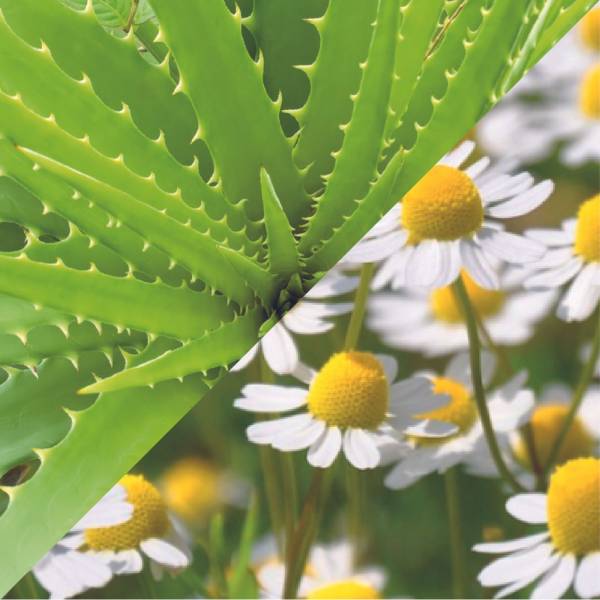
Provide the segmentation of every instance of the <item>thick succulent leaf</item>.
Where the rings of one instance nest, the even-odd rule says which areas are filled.
[[[352,209],[353,201],[364,197],[376,175],[378,162],[384,139],[384,127],[387,119],[391,88],[394,74],[394,63],[400,15],[400,0],[380,0],[374,27],[374,31],[366,63],[362,63],[363,75],[359,91],[355,97],[353,111],[349,122],[343,126],[345,135],[340,152],[335,154],[336,160],[333,171],[327,178],[327,186],[322,196],[317,199],[315,211],[301,240],[300,250],[305,252],[331,235],[332,230],[338,226]]]
[[[151,386],[162,381],[179,378],[200,371],[205,372],[216,367],[225,367],[243,355],[256,340],[259,329],[264,319],[264,311],[255,308],[203,336],[180,347],[164,353],[153,359],[121,371],[110,377],[88,386],[79,392],[84,394],[116,391],[121,389],[144,386]]]
[[[0,255],[0,293],[23,299],[33,303],[85,318],[113,324],[121,328],[131,328],[186,340],[201,336],[217,322],[232,320],[234,312],[226,299],[206,292],[196,292],[186,288],[175,288],[159,283],[147,283],[129,276],[123,278],[109,276],[93,270],[81,271],[67,268],[61,264],[51,265],[33,262],[25,257],[9,257]]]
[[[366,58],[372,34],[372,24],[375,18],[378,3],[361,0],[331,0],[324,17],[312,20],[319,32],[321,44],[316,62],[302,67],[310,79],[311,90],[306,106],[291,112],[299,122],[301,133],[294,150],[294,158],[299,167],[307,170],[305,177],[306,188],[312,193],[323,187],[322,176],[331,172],[334,162],[331,152],[339,150],[344,136],[339,126],[348,122],[353,108],[351,97],[359,88],[362,72],[359,66]]]
[[[231,265],[227,257],[222,254],[221,247],[209,235],[198,232],[188,225],[183,224],[148,206],[125,193],[41,155],[23,150],[35,163],[59,177],[55,179],[47,178],[41,189],[51,189],[54,182],[56,188],[62,185],[64,195],[72,201],[74,194],[61,181],[67,181],[80,194],[83,201],[90,200],[105,210],[120,222],[129,224],[129,228],[139,234],[146,243],[155,246],[170,256],[173,262],[180,264],[210,287],[220,291],[241,304],[249,302],[252,298],[252,292],[239,281],[237,272]],[[38,171],[37,175],[44,175]]]
[[[307,65],[314,62],[319,48],[319,35],[317,30],[307,19],[322,16],[327,6],[327,0],[305,0],[301,2],[294,0],[255,0],[251,14],[242,21],[250,30],[264,58],[264,82],[271,98],[276,99],[281,92],[283,112],[281,116],[284,129],[288,135],[298,129],[297,123],[285,109],[298,109],[305,104],[310,88],[308,77],[301,69],[294,68],[298,65]]]
[[[274,187],[271,179],[265,170],[261,168],[261,187],[268,253],[269,266],[272,273],[288,278],[300,271],[298,252],[293,232]]]
[[[259,170],[262,165],[271,173],[291,223],[296,227],[308,206],[300,175],[293,162],[290,147],[280,127],[278,105],[271,100],[263,84],[261,66],[252,60],[245,47],[241,31],[241,15],[230,13],[225,3],[199,0],[150,0],[160,21],[161,35],[173,52],[180,72],[178,90],[190,96],[199,120],[198,135],[206,141],[213,157],[225,194],[233,200],[248,199],[248,210],[255,219],[260,216],[260,196]]]
[[[195,376],[180,382],[168,382],[153,389],[145,388],[101,395],[90,408],[77,412],[69,412],[72,427],[61,442],[47,450],[40,450],[36,453],[41,461],[38,471],[25,483],[14,488],[3,488],[11,497],[7,508],[0,518],[0,537],[13,543],[4,543],[0,549],[0,595],[4,595],[63,534],[128,470],[181,418],[185,415],[207,390],[207,385]],[[3,420],[4,425],[22,416],[17,406],[16,412],[9,421]]]

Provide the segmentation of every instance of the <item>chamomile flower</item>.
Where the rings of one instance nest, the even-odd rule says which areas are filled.
[[[544,159],[552,153],[557,143],[564,142],[559,156],[564,163],[570,166],[578,166],[588,161],[600,159],[600,146],[597,141],[600,134],[600,65],[598,61],[600,45],[600,7],[594,7],[582,20],[577,28],[565,36],[531,72],[478,124],[477,137],[487,151],[498,156],[513,156],[528,164]],[[533,104],[528,97],[533,94],[539,97]]]
[[[353,568],[353,548],[346,540],[327,545],[317,545],[311,550],[305,571],[299,586],[299,598],[314,599],[376,599],[380,597],[387,578],[384,571],[377,567]],[[266,562],[258,571],[257,577],[263,598],[281,598],[285,576],[285,566],[279,561]]]
[[[190,456],[181,459],[172,464],[161,477],[160,486],[167,507],[188,524],[197,526],[203,523],[218,509],[224,504],[230,504],[238,506],[245,506],[248,496],[248,488],[242,481],[220,468],[213,462],[194,456]]]
[[[533,177],[527,173],[512,175],[504,174],[493,168],[488,169],[490,159],[482,158],[464,170],[460,168],[474,150],[475,144],[467,140],[445,156],[392,208],[366,237],[345,256],[344,262],[356,263],[384,261],[376,278],[382,285],[394,281],[397,286],[419,286],[433,288],[449,285],[457,278],[462,267],[481,286],[490,290],[500,287],[497,273],[493,266],[494,259],[509,263],[524,264],[542,258],[546,248],[538,242],[506,231],[498,220],[516,217],[529,213],[543,203],[553,191],[553,182],[546,180],[534,185]]]
[[[110,566],[96,560],[94,556],[76,551],[80,544],[81,536],[88,529],[107,528],[122,524],[132,518],[134,507],[127,499],[127,494],[124,486],[116,485],[72,528],[70,534],[54,546],[33,568],[33,574],[38,581],[50,594],[50,598],[66,598],[74,596],[92,588],[104,587],[112,578],[113,572]]]
[[[547,531],[508,541],[478,544],[473,549],[478,552],[509,555],[495,560],[482,570],[477,578],[484,587],[502,587],[495,597],[504,597],[535,583],[531,598],[561,598],[573,586],[576,593],[583,598],[600,596],[600,492],[600,459],[588,457],[571,460],[556,470],[551,477],[547,494],[520,494],[509,499],[506,506],[507,510],[512,516],[525,523],[547,525]]]
[[[413,418],[417,406],[432,410],[443,404],[444,398],[435,397],[427,380],[415,381],[409,380],[393,383],[397,372],[396,362],[392,357],[356,351],[345,351],[332,355],[318,373],[302,364],[294,375],[309,387],[293,387],[265,384],[249,384],[242,389],[242,397],[234,401],[237,408],[258,413],[286,413],[302,408],[301,412],[281,418],[261,421],[247,428],[247,437],[254,443],[265,444],[282,451],[294,451],[308,448],[308,461],[313,467],[328,468],[342,450],[349,463],[360,469],[374,469],[380,462],[379,443],[389,440],[392,427],[425,436],[445,435],[456,428],[451,425],[433,420]]]
[[[335,326],[328,319],[351,312],[353,304],[348,302],[330,302],[334,298],[352,291],[358,286],[358,277],[344,274],[341,270],[334,268],[305,295],[303,299],[284,315],[278,323],[272,327],[266,335],[241,358],[231,370],[235,372],[243,369],[254,359],[260,348],[269,367],[276,373],[281,375],[292,373],[298,363],[299,358],[297,346],[291,333],[302,335],[315,335],[327,332]]]
[[[181,528],[171,516],[158,489],[140,475],[125,475],[109,494],[86,515],[50,552],[34,569],[34,573],[41,584],[55,596],[62,597],[73,595],[92,587],[99,587],[106,584],[113,575],[140,573],[143,568],[143,556],[148,557],[152,574],[159,580],[165,570],[176,572],[188,566],[191,561],[191,555]],[[80,565],[80,570],[66,573],[69,565]],[[64,587],[60,582],[65,577]]]
[[[526,267],[527,276],[524,285],[529,288],[558,288],[571,281],[569,288],[562,298],[557,311],[558,316],[567,321],[584,320],[593,312],[600,298],[600,193],[581,203],[576,219],[564,221],[560,230],[546,229],[536,229],[525,232],[528,238],[546,244],[550,249],[544,258]]]
[[[393,489],[403,489],[413,484],[421,478],[433,472],[442,473],[453,466],[467,461],[469,457],[485,447],[485,437],[472,391],[468,354],[459,354],[451,360],[443,376],[427,375],[416,376],[430,379],[434,392],[447,400],[438,410],[419,412],[418,417],[443,421],[455,426],[455,431],[447,436],[439,436],[435,439],[412,435],[405,436],[404,447],[398,446],[396,451],[400,460],[385,478],[385,485]],[[533,394],[528,390],[522,389],[525,374],[519,374],[504,386],[489,395],[488,408],[494,430],[498,438],[506,436],[526,420],[533,406]],[[490,381],[494,368],[494,362],[490,355],[483,353],[482,358],[484,384]],[[388,458],[393,457],[393,452],[387,450]]]
[[[574,390],[563,384],[552,384],[545,386],[542,390],[529,419],[537,459],[542,466],[547,463],[552,449],[559,435],[568,413]],[[562,444],[555,463],[559,465],[576,458],[597,455],[600,442],[600,387],[595,386],[588,389],[583,398],[580,407]],[[514,430],[504,442],[502,449],[506,463],[522,484],[528,487],[535,483],[531,473],[532,467],[528,450],[522,436]],[[488,450],[483,450],[471,457],[467,469],[471,474],[486,477],[494,477],[498,475]]]
[[[431,291],[418,288],[405,288],[400,291],[373,294],[369,301],[368,327],[380,336],[383,342],[390,347],[421,352],[428,356],[436,356],[448,354],[468,348],[469,343],[463,316],[451,286],[446,286]],[[522,291],[506,286],[506,290],[491,290],[480,287],[467,273],[463,272],[463,280],[471,302],[493,340],[500,345],[517,345],[525,342],[533,335],[534,325],[550,311],[557,293],[551,290]]]

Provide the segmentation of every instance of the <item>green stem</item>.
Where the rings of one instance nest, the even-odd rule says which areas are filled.
[[[365,482],[364,478],[366,474],[347,463],[346,465],[346,481],[349,504],[349,536],[353,549],[353,561],[355,567],[360,564],[366,537],[366,532],[363,527],[365,520],[366,509],[365,486]]]
[[[519,433],[521,438],[525,445],[532,471],[535,477],[536,483],[536,489],[541,490],[545,488],[545,480],[543,468],[537,452],[533,430],[531,423],[528,422],[519,428]],[[486,327],[484,322],[474,309],[473,310],[479,329],[486,344],[497,357],[507,380],[515,374],[508,354],[505,349],[497,345],[494,341]]]
[[[279,452],[283,491],[282,496],[284,502],[284,518],[285,540],[285,549],[286,555],[294,533],[296,525],[298,507],[297,488],[293,455],[289,452]]]
[[[312,482],[303,505],[302,513],[293,537],[289,545],[286,560],[286,567],[283,597],[289,599],[296,598],[301,579],[304,572],[310,548],[316,536],[324,506],[325,499],[327,495],[331,469],[318,469],[314,470]]]
[[[488,447],[494,462],[499,473],[515,491],[523,491],[523,488],[508,469],[504,461],[496,439],[488,409],[481,371],[480,343],[477,323],[472,305],[463,281],[460,276],[453,285],[454,292],[465,319],[469,342],[469,351],[472,382],[480,419]]]
[[[354,305],[346,333],[343,349],[347,351],[355,349],[359,340],[365,313],[369,291],[369,287],[374,271],[374,264],[370,263],[362,266],[360,276],[359,286],[356,291],[354,301]]]
[[[460,512],[459,493],[456,468],[451,468],[445,472],[444,477],[451,550],[452,572],[452,581],[453,597],[458,599],[465,598],[466,590],[466,581],[461,522]]]
[[[132,0],[131,2],[131,6],[126,26],[125,25],[125,30],[126,32],[130,31],[131,27],[133,26],[136,13],[138,8],[139,2],[139,0]]]
[[[547,476],[558,457],[561,448],[567,436],[583,400],[585,393],[589,386],[594,374],[596,364],[600,355],[600,308],[596,313],[596,326],[590,355],[582,370],[579,381],[572,398],[569,410],[564,420],[560,431],[550,451],[547,462],[544,467],[544,474]]]

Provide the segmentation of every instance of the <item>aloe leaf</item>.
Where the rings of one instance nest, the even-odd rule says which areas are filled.
[[[224,367],[240,357],[254,344],[260,327],[264,319],[264,314],[262,310],[255,308],[197,339],[187,343],[180,347],[164,353],[149,361],[121,371],[86,387],[79,392],[84,394],[116,391],[121,389],[145,386],[152,386],[159,382],[183,377],[192,373],[204,372],[216,367]]]
[[[358,90],[362,74],[359,64],[366,58],[372,34],[372,23],[376,17],[377,2],[366,2],[362,0],[330,0],[326,13],[321,18],[312,20],[321,37],[321,46],[315,63],[301,67],[309,75],[311,87],[306,105],[291,114],[299,121],[301,133],[294,150],[294,158],[299,167],[307,170],[305,177],[306,188],[312,193],[323,187],[322,176],[331,172],[334,162],[331,152],[338,151],[342,143],[343,134],[339,127],[349,121],[353,106],[350,96]]]
[[[237,281],[237,273],[220,251],[220,247],[208,235],[199,233],[189,226],[180,223],[164,214],[149,207],[130,196],[102,182],[91,178],[37,153],[22,149],[33,161],[71,184],[86,199],[91,200],[138,233],[146,242],[159,248],[172,258],[174,262],[179,263],[189,270],[194,276],[204,281],[212,288],[219,290],[234,300],[243,304],[252,300],[252,292]],[[61,179],[56,179],[56,186],[63,185]],[[50,182],[46,181],[45,188],[51,188]],[[72,199],[73,193],[68,194]]]
[[[198,117],[200,137],[205,140],[212,154],[225,194],[233,200],[248,199],[248,209],[253,218],[260,217],[260,195],[259,170],[262,165],[271,173],[291,223],[297,226],[308,204],[300,175],[293,162],[290,147],[280,127],[278,107],[269,97],[263,85],[261,67],[254,63],[246,50],[241,33],[241,16],[231,14],[224,2],[206,2],[202,0],[150,0],[160,22],[161,34],[173,53],[180,72],[179,90],[190,96]],[[212,49],[210,53],[204,52],[207,47]]]
[[[95,271],[81,271],[67,268],[60,264],[50,265],[33,262],[25,257],[13,258],[0,255],[0,293],[23,299],[38,304],[85,318],[114,324],[122,328],[131,328],[186,340],[201,336],[215,322],[231,320],[234,312],[224,297],[212,295],[207,292],[195,292],[186,288],[175,288],[159,283],[146,283],[130,276],[123,278],[109,276]]]
[[[269,266],[271,271],[276,274],[288,278],[299,271],[299,257],[293,232],[276,192],[271,179],[265,170],[261,168],[261,191],[267,240]]]
[[[353,201],[365,196],[371,182],[376,177],[377,165],[382,147],[394,72],[394,63],[400,13],[400,0],[380,0],[372,40],[367,59],[363,66],[363,76],[359,90],[354,101],[354,107],[350,121],[344,126],[345,136],[331,175],[327,177],[327,186],[324,193],[317,201],[315,213],[311,217],[306,231],[303,235],[299,247],[302,252],[306,252],[322,240],[330,236],[331,232],[353,208]]]
[[[14,488],[3,488],[9,495],[9,504],[0,520],[0,536],[6,540],[14,540],[13,544],[3,544],[0,550],[0,595],[4,595],[33,565],[104,493],[150,449],[152,445],[170,429],[185,415],[207,390],[206,385],[195,376],[182,382],[170,382],[162,384],[153,389],[146,388],[102,395],[88,409],[69,413],[71,427],[65,437],[54,447],[35,452],[41,461],[39,469],[30,480]],[[3,412],[3,424],[9,425],[24,415],[17,405],[13,414],[9,415]]]

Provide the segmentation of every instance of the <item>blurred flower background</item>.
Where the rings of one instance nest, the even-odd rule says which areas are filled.
[[[600,434],[600,398],[597,367],[600,281],[600,207],[598,196],[600,145],[600,8],[594,8],[471,133],[445,163],[452,169],[424,182],[439,190],[460,188],[458,166],[469,176],[469,198],[485,202],[485,215],[467,211],[457,224],[445,213],[434,236],[428,211],[396,207],[301,304],[294,308],[236,368],[132,470],[145,481],[134,502],[127,478],[115,487],[107,507],[79,525],[53,550],[54,572],[27,576],[8,597],[41,597],[79,594],[83,597],[282,597],[285,589],[306,598],[447,597],[491,597],[499,590],[512,597],[576,595],[600,596],[597,577],[600,567],[600,464],[597,459]],[[489,425],[478,411],[473,341],[467,330],[461,288],[474,310],[474,326],[483,347],[480,381],[487,392]],[[513,236],[495,239],[503,230],[489,221],[500,217]],[[464,236],[468,249],[439,251]],[[488,553],[513,556],[513,562],[493,562]],[[72,588],[60,587],[51,574],[63,582],[75,573]],[[573,399],[582,410],[572,415]]]

